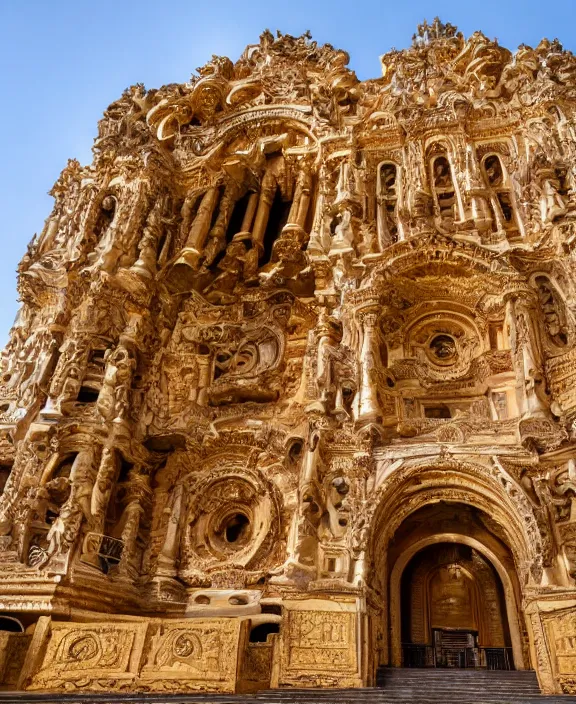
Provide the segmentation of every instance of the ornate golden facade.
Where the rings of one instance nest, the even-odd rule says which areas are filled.
[[[136,84],[107,109],[99,125],[92,166],[70,161],[51,192],[56,204],[40,236],[31,243],[18,271],[22,306],[2,360],[0,395],[0,623],[0,667],[3,687],[36,690],[240,691],[289,686],[359,686],[373,684],[377,667],[442,657],[442,644],[465,639],[478,667],[494,656],[519,669],[535,668],[543,692],[576,692],[576,61],[556,40],[511,52],[477,32],[467,39],[439,20],[419,27],[411,48],[382,56],[382,78],[361,82],[349,68],[347,54],[309,38],[266,33],[235,62],[216,56],[188,83],[147,90]]]

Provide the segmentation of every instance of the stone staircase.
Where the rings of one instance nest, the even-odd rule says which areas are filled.
[[[411,669],[381,668],[378,673],[377,687],[360,689],[287,689],[262,691],[252,695],[232,695],[198,694],[194,695],[160,694],[51,694],[0,692],[0,704],[28,704],[46,702],[61,704],[306,704],[538,704],[576,704],[576,697],[566,696],[545,697],[540,694],[535,673],[531,671],[522,672],[444,669]]]
[[[553,701],[550,697],[541,696],[535,671],[511,671],[429,668],[425,669],[405,668],[381,668],[378,673],[377,683],[390,702],[411,701],[434,702],[440,703],[449,702],[464,702],[488,704],[506,702],[506,704],[529,702],[534,700]],[[576,700],[576,697],[560,697],[561,701]]]

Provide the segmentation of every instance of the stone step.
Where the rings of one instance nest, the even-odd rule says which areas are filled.
[[[262,691],[248,695],[200,694],[140,694],[136,693],[118,694],[93,693],[77,694],[51,694],[20,692],[0,692],[0,704],[113,704],[448,704],[576,704],[576,697],[540,696],[536,675],[533,671],[504,671],[398,668],[380,668],[378,672],[378,686],[360,689],[319,689],[297,688]]]
[[[331,697],[317,697],[312,693],[306,698],[295,697],[273,698],[258,697],[258,701],[272,704],[277,702],[299,704],[305,704],[329,702],[331,704],[338,702],[364,702],[368,704],[372,702],[400,702],[404,701],[419,702],[435,702],[443,704],[450,701],[455,702],[464,702],[481,701],[485,704],[496,704],[504,701],[508,704],[515,701],[519,704],[530,701],[542,701],[548,698],[540,695],[518,693],[514,695],[504,692],[488,694],[481,691],[471,692],[452,691],[448,690],[439,693],[433,692],[426,694],[412,690],[408,690],[400,692],[383,692],[372,697],[357,696],[353,697],[343,697],[335,695]],[[576,701],[575,697],[569,697],[572,701]]]
[[[459,704],[574,704],[576,697],[511,697],[489,698],[478,693],[463,699],[453,693],[442,698],[431,697],[426,695],[417,697],[413,695],[391,696],[382,690],[330,690],[331,698],[327,699],[323,696],[327,690],[308,690],[308,696],[305,700],[293,696],[294,692],[287,690],[281,690],[282,698],[271,697],[272,692],[261,692],[256,695],[218,695],[194,694],[188,695],[166,694],[60,694],[0,693],[1,704],[39,704],[43,702],[54,704],[274,704],[280,701],[284,704],[298,704],[304,701],[311,704],[330,702],[330,704],[407,704],[445,704],[450,701]]]
[[[452,686],[448,683],[437,687],[424,687],[415,682],[414,684],[405,684],[392,687],[392,686],[383,687],[372,693],[364,693],[363,696],[368,697],[378,695],[384,691],[389,692],[402,691],[408,689],[418,689],[430,691],[463,691],[468,688],[463,687],[456,687]],[[489,687],[475,686],[469,688],[472,691],[479,691],[500,692],[504,690],[512,692],[530,693],[534,695],[540,695],[540,691],[535,688]],[[327,697],[331,697],[335,693],[330,690],[326,691],[313,690],[316,696]],[[291,696],[296,698],[309,696],[310,690],[306,693],[291,693]],[[266,696],[274,698],[275,697],[281,699],[286,695],[275,693],[268,693],[267,691]]]
[[[377,673],[392,677],[402,678],[416,673],[424,677],[431,677],[444,676],[474,679],[487,678],[485,679],[519,680],[536,681],[536,676],[535,672],[527,670],[522,671],[504,670],[468,669],[446,668],[380,668]]]

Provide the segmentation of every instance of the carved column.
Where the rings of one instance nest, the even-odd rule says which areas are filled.
[[[530,309],[518,299],[509,299],[506,304],[506,313],[511,332],[510,336],[514,363],[517,374],[517,400],[521,414],[527,416],[548,417],[548,403],[546,397],[546,383],[542,368],[540,354],[534,338],[535,331],[531,321]]]
[[[254,223],[252,237],[253,245],[261,249],[262,247],[270,212],[277,188],[276,176],[269,169],[263,177],[259,201]]]
[[[112,490],[117,476],[119,465],[118,458],[116,452],[113,448],[104,447],[91,498],[92,532],[99,534],[104,533],[106,513]],[[83,560],[99,566],[99,557],[95,552],[95,547],[98,541],[85,540],[83,548]]]
[[[198,371],[198,390],[197,401],[198,405],[203,406],[207,405],[207,389],[212,380],[212,356],[208,354],[206,355],[197,355]]]
[[[204,266],[211,266],[218,254],[226,248],[226,235],[229,223],[235,204],[240,192],[240,185],[235,181],[228,181],[225,187],[224,192],[220,201],[218,215],[209,233],[209,238],[204,251]]]
[[[123,542],[123,549],[118,569],[121,574],[130,578],[138,577],[139,567],[134,561],[137,554],[137,540],[142,516],[145,512],[144,504],[149,493],[149,476],[130,472],[127,489],[128,493],[127,503],[122,516],[122,529],[121,538]]]
[[[311,194],[311,176],[308,170],[304,169],[299,172],[297,180],[294,196],[289,215],[286,228],[294,225],[301,229],[304,229],[306,219],[310,202]]]
[[[376,311],[364,311],[359,314],[362,330],[362,344],[360,354],[361,371],[360,376],[360,387],[357,408],[357,421],[365,423],[377,420],[381,415],[375,385],[372,379],[372,373],[376,366],[377,351],[376,353],[377,339],[376,325],[377,319]]]
[[[124,511],[124,528],[121,535],[123,546],[121,559],[118,567],[120,574],[133,578],[137,576],[138,572],[134,564],[134,557],[141,515],[145,512],[139,500],[135,499],[128,504]]]
[[[206,238],[210,229],[213,213],[218,201],[219,191],[218,186],[212,186],[205,193],[189,232],[185,246],[185,250],[182,255],[190,266],[195,266],[201,254],[204,244]]]
[[[488,194],[488,190],[482,178],[474,149],[471,145],[466,145],[466,165],[465,190],[470,210],[465,216],[472,219],[480,234],[492,229],[492,217],[487,200]]]
[[[407,144],[405,155],[409,185],[406,200],[407,209],[410,214],[410,230],[412,235],[432,231],[432,206],[433,200],[429,187],[422,146],[420,142],[412,138]]]
[[[184,489],[183,484],[178,484],[173,491],[173,500],[164,540],[157,562],[156,573],[156,577],[165,576],[172,577],[176,575],[176,560],[178,552],[179,534],[179,526],[183,509]]]
[[[143,234],[138,246],[139,252],[139,256],[137,260],[131,268],[131,271],[149,280],[155,276],[157,269],[158,247],[163,231],[163,227],[162,214],[164,210],[164,203],[163,199],[158,199],[148,217]]]
[[[259,194],[255,192],[251,192],[249,196],[241,227],[241,233],[251,233],[252,226],[254,219],[259,200]]]
[[[330,224],[331,216],[326,213],[326,204],[328,192],[326,182],[326,178],[325,169],[322,167],[320,171],[314,217],[309,240],[307,248],[307,252],[313,256],[321,256],[327,254],[330,244]]]

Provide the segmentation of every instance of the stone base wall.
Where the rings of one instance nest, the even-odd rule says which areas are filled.
[[[236,691],[239,654],[244,652],[244,637],[248,623],[232,618],[169,620],[156,619],[122,622],[75,623],[71,622],[54,622],[48,617],[42,617],[35,631],[18,684],[19,689],[56,692],[63,691],[216,692],[231,693]]]
[[[359,687],[364,684],[359,655],[359,620],[355,600],[339,602],[319,599],[285,601],[285,615],[279,634],[270,634],[265,642],[249,642],[251,619],[237,617],[215,618],[108,620],[87,623],[54,621],[51,617],[40,617],[33,634],[8,634],[0,643],[0,663],[10,662],[9,674],[4,682],[9,688],[34,691],[201,692],[248,692],[271,687]]]
[[[280,639],[278,677],[276,686],[311,687],[359,687],[365,684],[362,679],[360,658],[359,617],[355,602],[338,602],[312,599],[303,601],[284,602],[286,609],[286,618],[282,628]]]
[[[374,643],[366,643],[362,626],[364,615],[356,599],[339,601],[311,598],[283,600],[284,613],[279,634],[270,634],[265,642],[249,642],[252,619],[242,617],[173,619],[103,620],[88,623],[55,621],[49,616],[40,617],[32,635],[25,633],[0,633],[0,683],[3,688],[34,691],[197,692],[251,692],[267,688],[314,687],[351,688],[373,684]],[[543,694],[576,694],[576,592],[536,597],[526,603],[525,609],[531,652],[531,666],[536,670]]]
[[[532,657],[542,691],[546,694],[567,694],[576,695],[576,594],[545,598],[537,599],[528,604],[526,611],[528,625],[531,638]]]

